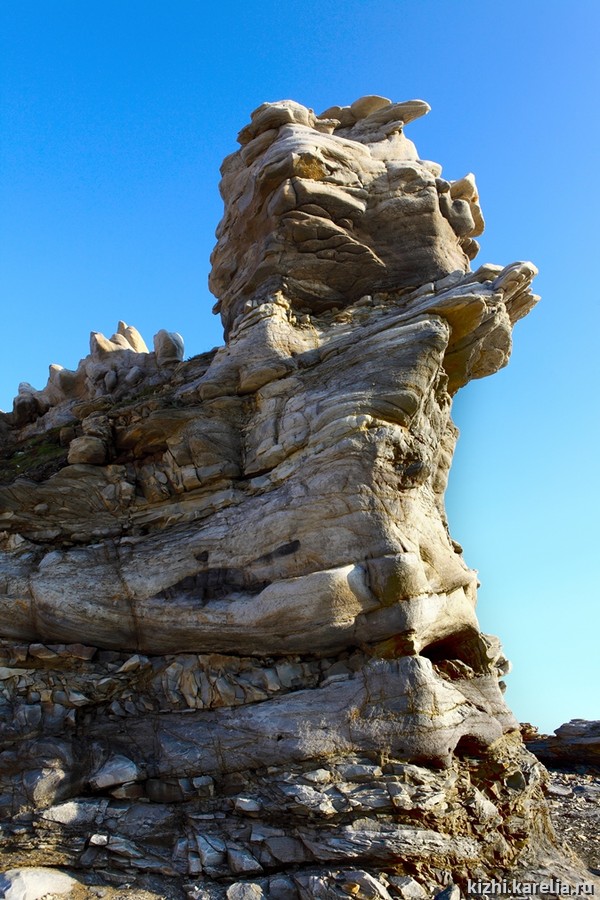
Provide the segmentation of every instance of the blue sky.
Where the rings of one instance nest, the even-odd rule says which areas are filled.
[[[236,147],[235,136],[260,102],[288,97],[319,110],[374,92],[399,101],[422,97],[433,111],[406,129],[423,157],[440,162],[448,179],[475,172],[487,225],[477,263],[532,259],[541,271],[536,285],[544,300],[516,329],[511,366],[492,378],[469,385],[455,401],[455,418],[462,432],[447,495],[452,535],[464,545],[466,561],[481,572],[479,614],[483,629],[500,635],[514,666],[507,697],[517,716],[550,731],[571,717],[599,718],[598,587],[599,537],[597,345],[600,325],[592,260],[598,258],[597,192],[600,5],[594,0],[503,0],[502,4],[475,0],[290,0],[210,4],[195,0],[6,0],[0,6],[0,306],[3,341],[0,371],[0,408],[9,410],[20,380],[44,387],[50,362],[72,367],[87,353],[90,329],[112,334],[120,318],[138,327],[148,342],[161,327],[182,332],[189,356],[221,343],[221,329],[206,284],[215,229],[223,208],[218,194],[219,164]]]

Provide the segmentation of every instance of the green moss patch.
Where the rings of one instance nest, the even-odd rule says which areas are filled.
[[[37,482],[44,481],[67,464],[67,449],[61,446],[59,440],[60,426],[46,432],[5,448],[0,448],[0,483],[5,484],[12,483],[17,477],[22,476]]]

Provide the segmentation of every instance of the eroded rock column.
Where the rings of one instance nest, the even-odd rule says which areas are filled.
[[[481,633],[475,612],[477,579],[448,531],[443,500],[457,431],[451,420],[452,395],[470,380],[492,374],[509,361],[512,325],[537,302],[529,287],[536,270],[529,262],[470,269],[483,223],[473,175],[448,182],[436,163],[420,160],[403,127],[429,107],[369,97],[319,115],[291,101],[262,105],[239,135],[241,148],[223,163],[224,211],[210,277],[228,342],[217,351],[183,362],[181,338],[160,332],[153,354],[124,322],[110,341],[97,335],[76,374],[52,376],[44,392],[30,391],[1,424],[7,435],[3,463],[0,613],[4,710],[3,796],[8,852],[21,859],[42,841],[48,861],[111,879],[151,872],[195,882],[209,897],[237,896],[235,885],[254,885],[257,897],[411,896],[512,867],[551,842],[541,795],[542,768],[524,748],[501,689],[508,666],[497,639]],[[51,470],[33,464],[46,447],[58,447]]]

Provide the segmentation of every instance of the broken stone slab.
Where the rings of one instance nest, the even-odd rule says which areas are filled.
[[[394,891],[394,895],[402,898],[402,900],[427,900],[428,894],[421,884],[413,878],[409,876],[388,875],[388,879]]]
[[[136,781],[141,777],[141,773],[138,767],[131,759],[119,754],[115,754],[108,759],[89,779],[91,785],[93,789],[100,790],[129,782]]]

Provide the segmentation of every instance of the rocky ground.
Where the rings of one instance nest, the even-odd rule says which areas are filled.
[[[550,781],[548,787],[548,800],[553,824],[559,838],[572,850],[576,853],[594,874],[600,874],[600,772],[570,771],[564,769],[550,771]]]
[[[554,827],[559,838],[571,851],[575,852],[594,874],[600,874],[600,721],[574,719],[558,727],[552,735],[540,734],[535,726],[525,723],[521,726],[522,735],[527,747],[548,768],[547,798]]]
[[[574,853],[584,864],[582,871],[589,870],[591,882],[600,872],[600,770],[597,766],[563,760],[562,764],[547,763],[548,770],[547,799],[554,828],[569,857]],[[259,879],[256,883],[241,882],[213,893],[213,888],[206,892],[200,881],[189,879],[173,879],[152,875],[135,879],[135,885],[125,876],[114,879],[112,885],[84,884],[81,872],[73,873],[77,879],[72,885],[67,896],[77,900],[205,900],[218,896],[232,900],[256,900],[272,896],[271,890],[263,894]],[[359,870],[337,872],[332,894],[326,887],[323,897],[351,896],[362,897],[400,897],[406,900],[426,900],[435,893],[425,891],[417,881],[408,877],[383,877],[381,881]],[[21,869],[26,878],[48,880],[48,888],[52,887],[52,879],[65,877],[56,869]],[[298,884],[282,875],[279,893],[272,894],[282,900],[305,895],[297,892]],[[541,756],[545,755],[544,745],[548,739],[526,725],[523,729],[526,744],[539,743]],[[440,900],[460,900],[458,889],[448,886],[439,896]],[[529,872],[524,880],[544,880],[551,871]],[[306,889],[316,891],[305,896],[321,896],[317,885],[307,885]],[[0,896],[14,896],[5,892],[5,884],[0,883]],[[28,859],[43,867],[44,861],[41,854],[38,860]],[[58,891],[45,896],[66,896]],[[17,895],[28,897],[34,894],[25,893]],[[556,878],[562,873],[552,871]]]

